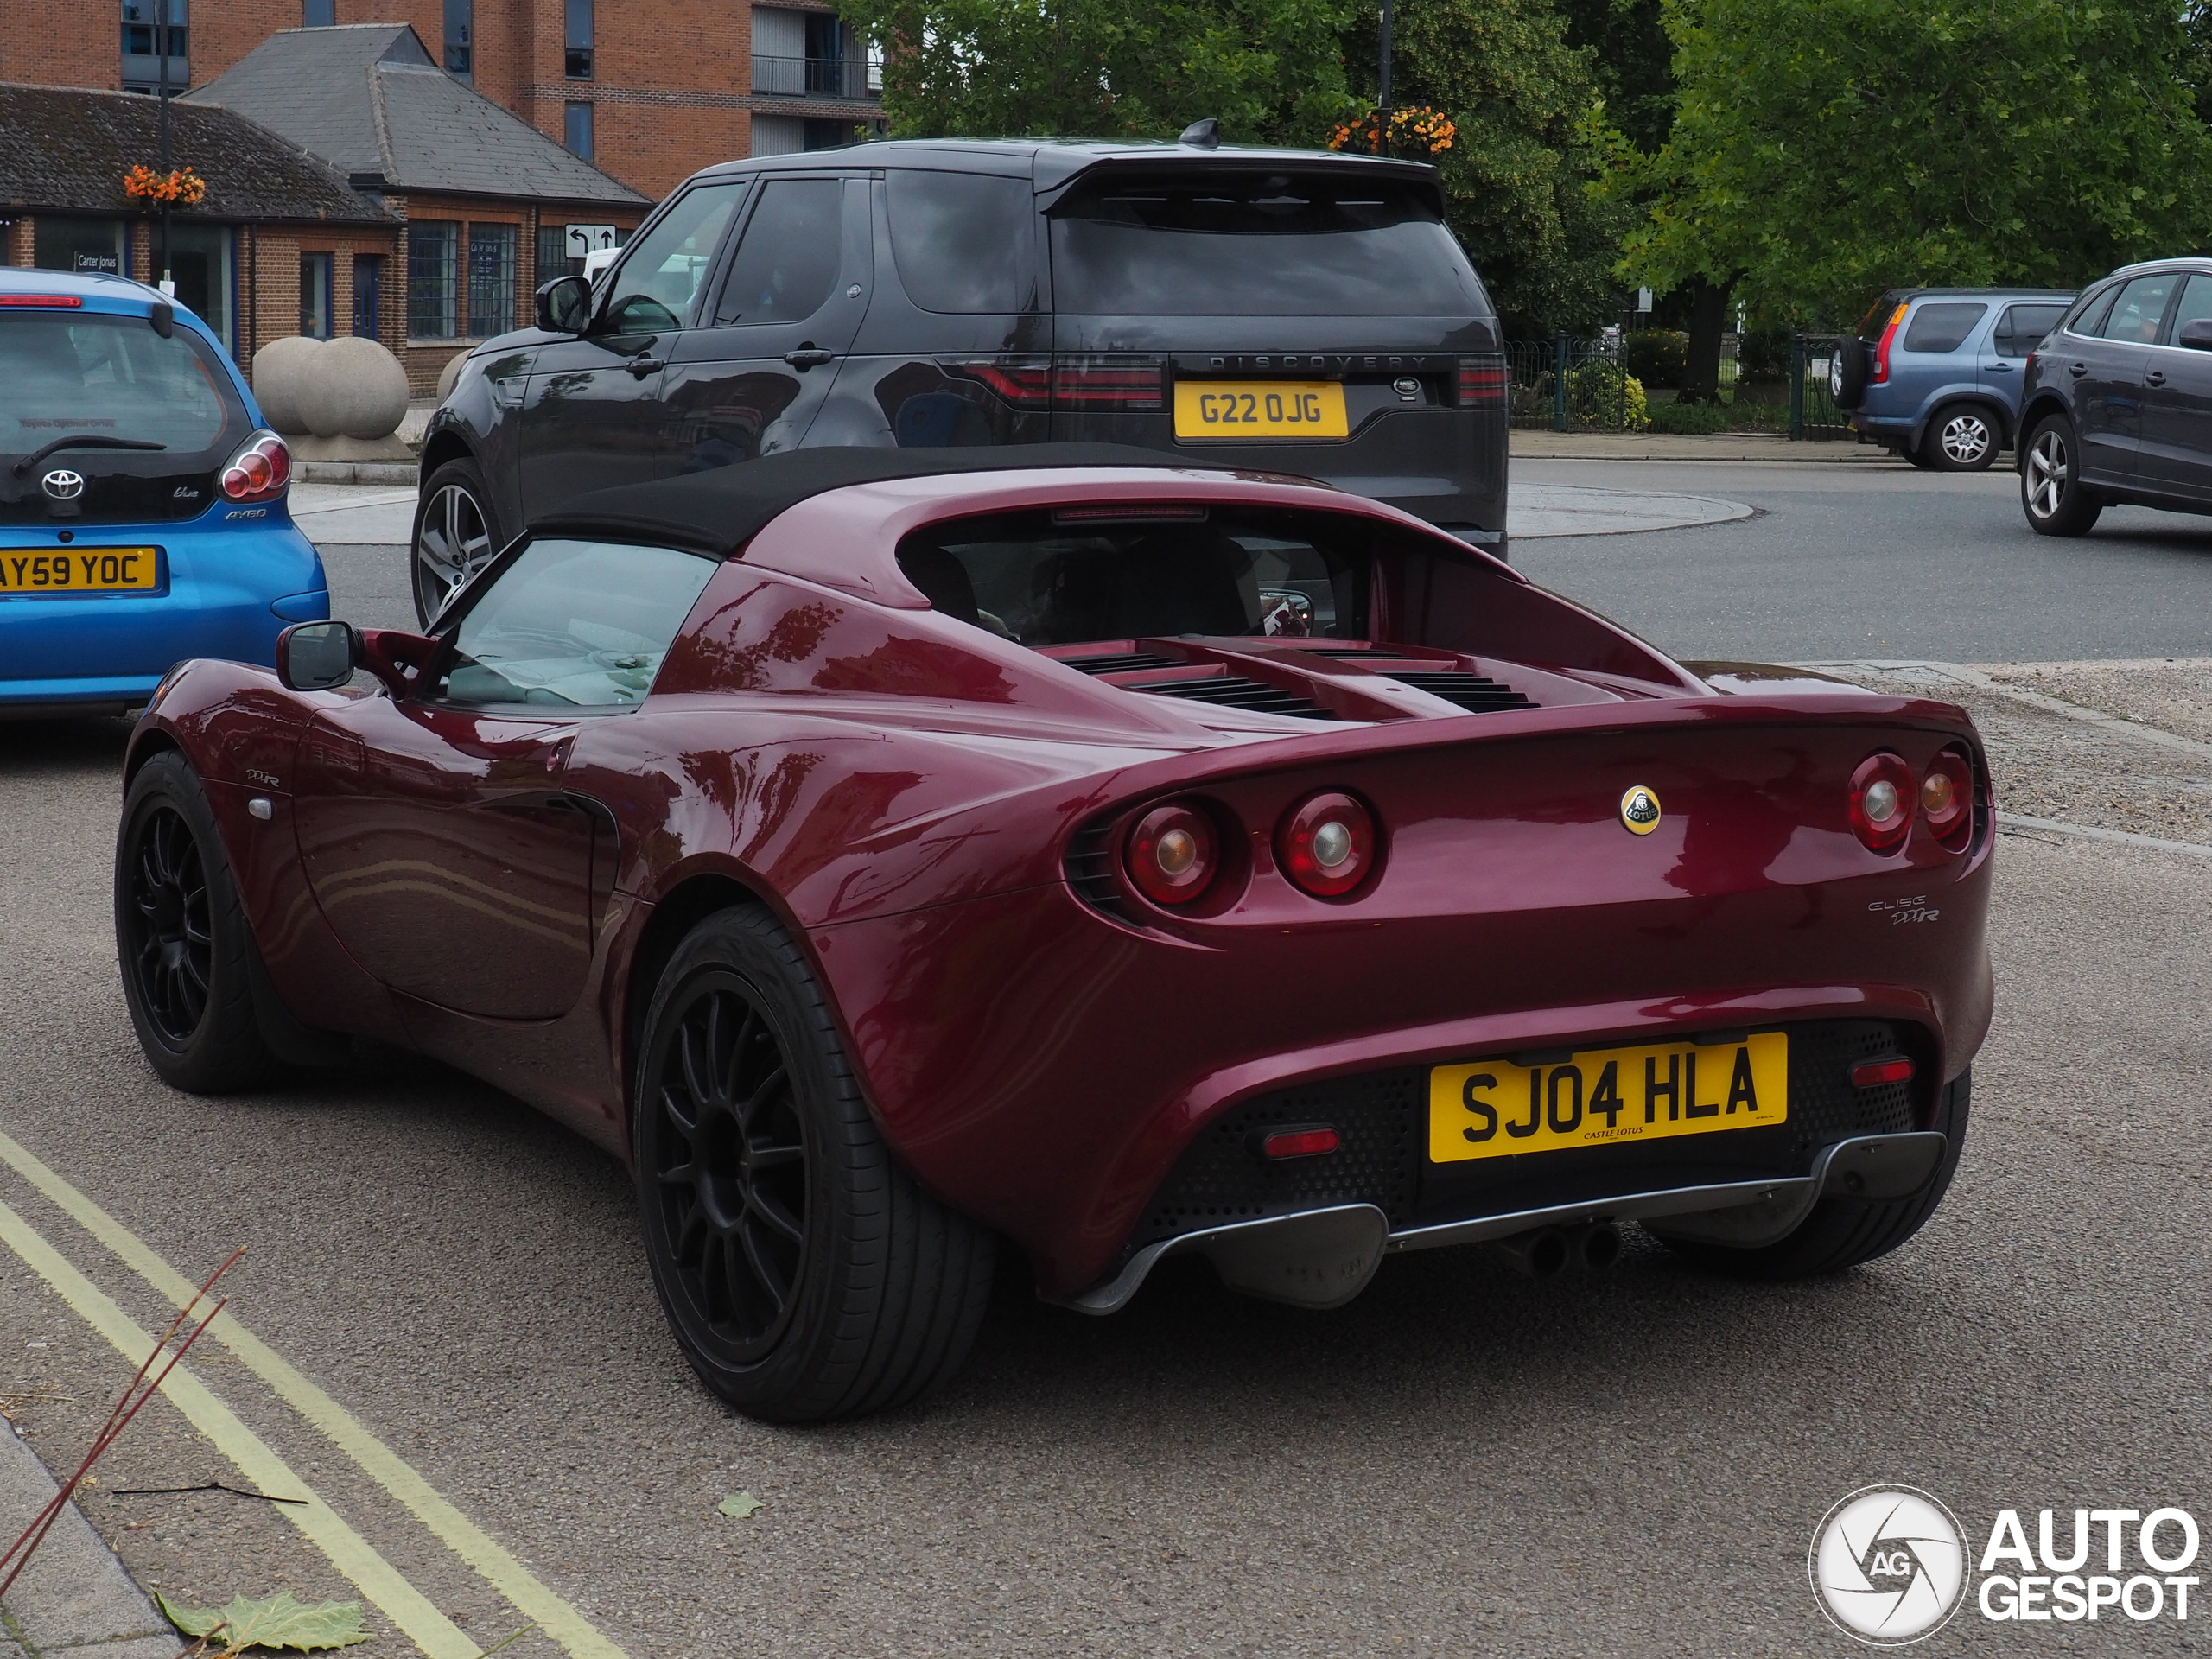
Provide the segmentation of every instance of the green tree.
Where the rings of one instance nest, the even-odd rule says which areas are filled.
[[[1351,111],[1338,35],[1350,17],[1350,0],[846,0],[838,10],[846,21],[886,45],[884,102],[893,137],[1055,135],[1170,138],[1195,119],[1215,116],[1230,141],[1316,143]]]
[[[1805,323],[1848,323],[1885,286],[1909,283],[2075,284],[2129,259],[2198,246],[2212,219],[2204,185],[2212,143],[2181,75],[2184,39],[2178,9],[2160,0],[1666,0],[1679,94],[1668,144],[1624,181],[1656,197],[1648,219],[1629,240],[1624,271],[1656,286],[1736,281],[1762,314]]]

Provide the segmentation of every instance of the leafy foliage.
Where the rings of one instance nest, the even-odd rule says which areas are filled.
[[[1698,276],[1723,286],[1738,275],[1758,310],[1804,322],[1847,322],[1884,287],[1907,283],[2077,284],[2124,261],[2197,245],[2212,219],[2203,188],[2212,143],[2180,73],[2184,41],[2178,8],[2155,0],[1665,0],[1681,98],[1669,143],[1655,159],[1624,172],[1613,194],[1656,191],[1656,207],[1627,245],[1627,273],[1663,289]]]
[[[252,1647],[311,1650],[342,1648],[368,1640],[360,1604],[357,1601],[302,1604],[287,1590],[257,1602],[238,1596],[221,1610],[191,1609],[173,1603],[156,1591],[156,1599],[164,1615],[187,1636],[213,1639],[225,1656],[238,1655]]]
[[[884,102],[893,137],[1073,135],[1118,137],[1172,137],[1196,118],[1216,117],[1228,141],[1313,143],[1352,112],[1337,38],[1351,10],[1351,0],[1057,0],[1043,5],[1011,0],[849,0],[838,9],[845,21],[886,44]]]
[[[1626,372],[1638,378],[1647,387],[1679,388],[1687,364],[1688,337],[1684,332],[1646,328],[1624,334],[1622,342],[1622,361]]]

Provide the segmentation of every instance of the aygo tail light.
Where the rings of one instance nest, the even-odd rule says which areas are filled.
[[[1187,802],[1170,802],[1146,813],[1131,830],[1124,851],[1124,868],[1132,885],[1149,901],[1170,908],[1188,905],[1205,895],[1219,868],[1218,841],[1211,818],[1205,810]]]
[[[1877,852],[1891,852],[1902,846],[1910,830],[1916,803],[1915,780],[1908,763],[1894,753],[1878,752],[1866,759],[1853,773],[1849,785],[1848,810],[1852,829],[1864,845]]]
[[[1974,826],[1974,785],[1972,764],[1967,753],[1948,747],[1936,756],[1920,785],[1920,811],[1929,830],[1948,850],[1964,851],[1972,839]]]
[[[231,501],[243,503],[266,501],[282,495],[289,486],[292,461],[283,440],[273,431],[264,430],[256,433],[232,459],[220,475],[219,485],[223,496]]]

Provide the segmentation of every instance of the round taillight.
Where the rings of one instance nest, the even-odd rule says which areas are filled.
[[[292,466],[288,447],[278,435],[264,430],[257,434],[232,460],[221,475],[219,485],[225,497],[234,501],[251,501],[271,499],[288,486]]]
[[[1308,797],[1286,814],[1277,835],[1277,859],[1285,874],[1301,890],[1318,897],[1336,897],[1350,892],[1364,880],[1375,863],[1376,835],[1373,818],[1365,807],[1349,795],[1332,791]]]
[[[1973,778],[1971,764],[1967,755],[1955,749],[1945,749],[1936,757],[1921,783],[1920,811],[1926,824],[1940,842],[1952,851],[1964,850],[1973,833]]]
[[[1144,897],[1163,906],[1179,906],[1196,900],[1207,890],[1218,868],[1217,839],[1211,819],[1201,808],[1175,802],[1153,809],[1140,818],[1128,836],[1123,861],[1130,881]]]
[[[1872,851],[1891,851],[1903,843],[1909,830],[1916,804],[1915,781],[1910,767],[1901,757],[1885,751],[1868,757],[1853,773],[1850,785],[1849,815],[1853,830],[1859,840]]]

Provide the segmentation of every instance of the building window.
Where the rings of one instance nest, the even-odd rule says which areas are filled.
[[[588,79],[594,77],[594,0],[565,0],[565,74],[569,79]]]
[[[166,30],[168,87],[173,93],[181,93],[189,87],[188,0],[122,0],[121,79],[125,91],[158,92],[162,80],[162,59],[156,39]]]
[[[304,27],[332,27],[335,25],[335,0],[303,0],[302,11],[302,22]]]
[[[353,265],[353,334],[374,339],[380,334],[381,300],[384,260],[381,255],[355,255]]]
[[[448,340],[460,337],[457,283],[460,225],[451,221],[413,220],[409,224],[407,330],[410,339]]]
[[[444,36],[443,66],[447,71],[465,82],[472,80],[474,8],[473,0],[443,0]]]
[[[865,127],[850,121],[809,118],[804,119],[803,149],[810,151],[838,148],[863,141],[867,135]]]
[[[33,263],[36,268],[86,273],[128,274],[124,228],[121,221],[57,218],[41,214],[35,220]]]
[[[810,13],[804,16],[805,41],[805,91],[810,94],[836,97],[848,95],[846,65],[848,32],[842,22],[833,15]]]
[[[516,280],[517,227],[511,224],[471,224],[468,228],[468,257],[467,331],[471,337],[482,338],[510,331],[514,327],[514,300]]]
[[[594,105],[588,102],[568,102],[564,107],[564,144],[569,150],[587,162],[594,160],[595,147]]]
[[[326,339],[331,337],[334,305],[334,256],[327,252],[302,253],[300,262],[300,334],[311,338]]]
[[[535,281],[540,286],[565,274],[580,274],[583,266],[581,259],[571,259],[567,251],[566,226],[562,224],[541,224],[537,231]]]
[[[171,233],[170,265],[175,278],[176,302],[197,315],[213,331],[227,350],[235,351],[232,320],[236,252],[235,234],[230,226],[186,223],[175,226]]]

